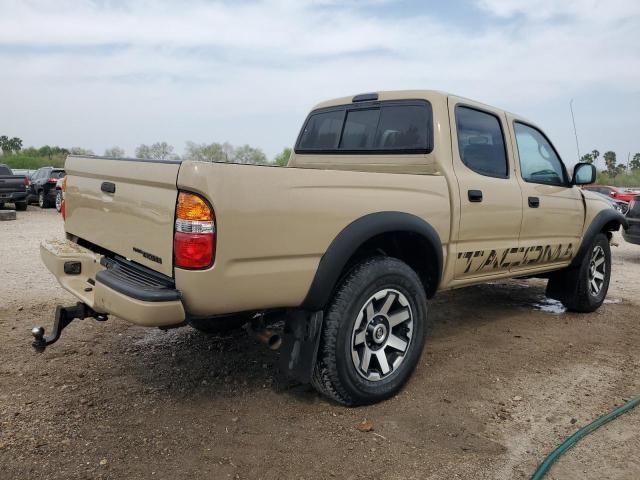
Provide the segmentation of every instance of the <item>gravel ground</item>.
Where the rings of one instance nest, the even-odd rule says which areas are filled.
[[[551,450],[572,432],[629,398],[640,395],[640,246],[628,245],[618,236],[619,247],[614,249],[614,275],[607,304],[593,314],[570,314],[544,296],[544,282],[538,280],[501,282],[440,294],[429,306],[436,326],[419,366],[406,388],[395,398],[371,407],[343,408],[324,399],[307,387],[286,385],[276,375],[277,355],[242,335],[208,336],[187,328],[165,332],[132,326],[117,318],[101,324],[90,320],[72,323],[58,343],[41,355],[31,351],[29,328],[40,324],[50,328],[54,305],[74,302],[40,263],[38,245],[42,238],[63,235],[62,223],[55,211],[31,207],[14,221],[0,223],[0,330],[4,336],[0,354],[0,479],[134,479],[143,478],[328,479],[525,479]],[[603,427],[569,452],[551,471],[549,479],[640,479],[640,408]],[[355,427],[365,419],[373,424],[373,431],[363,433]]]

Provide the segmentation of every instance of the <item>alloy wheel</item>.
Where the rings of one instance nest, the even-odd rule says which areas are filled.
[[[401,364],[409,351],[414,328],[414,316],[410,305],[405,295],[394,289],[383,289],[371,296],[365,303],[359,312],[354,325],[351,342],[351,354],[353,363],[359,375],[370,381],[379,381],[391,375]]]

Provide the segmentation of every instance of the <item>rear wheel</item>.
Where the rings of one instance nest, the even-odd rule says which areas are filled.
[[[395,258],[377,257],[365,261],[353,269],[341,283],[325,313],[321,343],[312,381],[319,392],[345,405],[356,405],[378,402],[395,394],[406,382],[416,366],[423,348],[427,324],[427,304],[424,289],[416,273],[405,263]]]
[[[28,205],[26,201],[22,201],[20,202],[15,202],[15,209],[18,211],[23,211],[27,210],[27,207]]]
[[[40,191],[38,194],[38,204],[40,208],[45,209],[43,208],[48,208],[48,204],[44,191]]]
[[[61,211],[62,201],[62,192],[61,190],[57,190],[56,193],[55,206],[57,211],[59,212]]]

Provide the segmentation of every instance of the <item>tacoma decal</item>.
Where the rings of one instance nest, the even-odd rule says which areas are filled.
[[[497,250],[484,250],[464,252],[458,253],[457,259],[465,261],[464,273],[470,273],[512,268],[519,266],[541,264],[557,262],[573,258],[573,244],[569,243],[568,245],[544,245],[525,247],[515,247]]]

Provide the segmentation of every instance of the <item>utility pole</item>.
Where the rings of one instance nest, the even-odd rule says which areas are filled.
[[[580,155],[578,139],[576,127],[575,122],[574,114],[572,106],[573,102],[573,98],[570,101],[570,108],[573,126],[576,143],[577,155],[578,163],[580,160]]]

